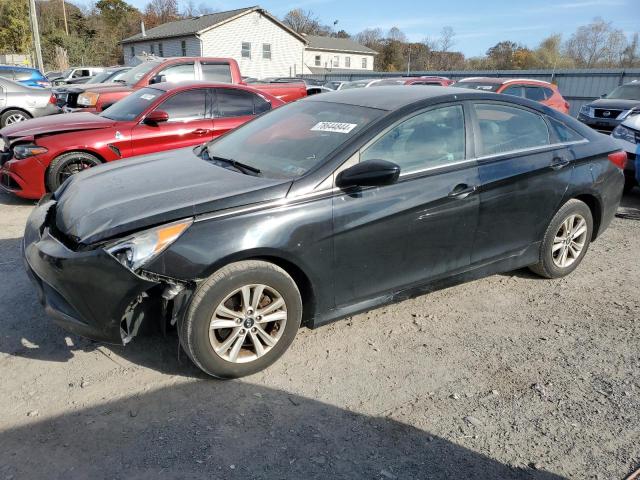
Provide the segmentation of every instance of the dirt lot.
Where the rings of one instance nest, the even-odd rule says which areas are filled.
[[[562,281],[543,281],[523,271],[490,277],[365,314],[314,331],[302,330],[287,355],[266,372],[239,381],[221,382],[207,379],[179,353],[176,335],[139,338],[126,348],[102,346],[63,332],[46,318],[20,263],[19,242],[31,204],[0,195],[0,479],[67,478],[266,478],[430,478],[500,479],[623,478],[640,464],[640,220],[618,218],[591,250],[577,272]],[[640,191],[624,199],[630,213],[640,214]]]

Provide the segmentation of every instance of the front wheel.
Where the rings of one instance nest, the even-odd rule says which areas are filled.
[[[302,312],[302,300],[294,280],[282,269],[274,264],[262,261],[243,261],[228,265],[217,272],[199,287],[180,326],[179,333],[181,345],[193,362],[206,373],[217,378],[237,378],[255,373],[269,366],[283,354],[292,342],[301,324]]]
[[[571,199],[561,207],[551,221],[546,231],[542,242],[539,263],[529,267],[534,273],[547,278],[559,278],[567,275],[577,268],[587,251],[592,237],[593,229],[593,219],[591,211],[585,203],[576,199]]]
[[[47,175],[47,185],[50,192],[54,191],[67,179],[73,175],[81,171],[101,164],[100,159],[93,155],[85,152],[70,152],[56,157],[50,164]]]
[[[9,110],[0,116],[0,127],[5,128],[3,127],[22,122],[28,120],[32,117],[24,111],[18,110]]]

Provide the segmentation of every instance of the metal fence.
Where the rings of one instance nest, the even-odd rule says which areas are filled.
[[[430,75],[443,76],[456,80],[463,78],[479,76],[513,78],[528,78],[548,81],[557,85],[561,93],[571,106],[570,113],[575,116],[582,105],[609,92],[619,85],[635,80],[640,81],[640,69],[588,69],[584,70],[511,70],[485,71],[432,71],[410,72],[410,74],[394,72],[333,72],[325,74],[303,75],[302,77],[311,79],[349,81],[362,79],[407,76],[413,76]]]

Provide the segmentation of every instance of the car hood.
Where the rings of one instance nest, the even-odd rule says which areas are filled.
[[[230,208],[284,198],[291,184],[290,180],[270,179],[242,174],[204,160],[194,154],[192,147],[118,161],[87,170],[72,177],[54,194],[57,200],[55,225],[57,229],[76,243],[87,245],[148,227],[179,219]]]
[[[636,115],[631,116],[623,122],[623,125],[630,128],[640,131],[640,114]]]
[[[12,138],[34,137],[39,135],[64,132],[69,131],[86,130],[108,128],[113,126],[117,123],[116,121],[87,112],[81,112],[61,115],[53,115],[32,119],[5,127],[1,132],[5,137]]]
[[[115,83],[109,82],[107,83],[83,84],[69,84],[54,88],[54,92],[71,92],[78,93],[86,91],[92,91],[106,87],[112,87],[128,89],[129,88],[120,83]]]
[[[589,104],[592,107],[602,109],[613,109],[626,110],[630,109],[634,107],[640,107],[640,101],[636,100],[614,99],[601,98],[594,101]]]
[[[82,90],[83,91],[88,91],[100,94],[100,93],[123,92],[131,92],[135,89],[121,83],[104,83],[102,84],[98,84],[78,86],[74,87]]]

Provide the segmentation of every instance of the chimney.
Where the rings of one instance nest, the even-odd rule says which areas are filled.
[[[144,21],[141,21],[141,31],[142,37],[146,37],[146,31],[144,23]]]

